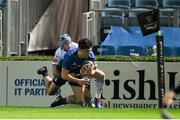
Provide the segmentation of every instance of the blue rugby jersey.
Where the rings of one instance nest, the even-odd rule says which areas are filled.
[[[70,50],[65,54],[63,64],[63,68],[69,70],[71,74],[72,73],[78,74],[80,73],[80,69],[83,64],[87,61],[95,61],[95,56],[93,52],[91,50],[88,58],[78,58],[77,52],[78,54],[78,48],[75,48]]]

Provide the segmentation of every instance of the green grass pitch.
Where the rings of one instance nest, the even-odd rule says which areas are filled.
[[[55,108],[41,107],[12,107],[0,106],[0,119],[161,119],[159,109],[125,109],[111,108],[107,108],[99,109],[93,108],[73,107],[59,107]],[[167,110],[170,111],[175,117],[180,118],[180,110],[178,109],[171,109]]]

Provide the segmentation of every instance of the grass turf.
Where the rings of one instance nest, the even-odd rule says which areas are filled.
[[[161,119],[159,109],[126,109],[110,108],[98,109],[92,108],[72,107],[60,107],[54,108],[34,107],[6,107],[0,106],[0,119]],[[169,110],[175,117],[180,118],[179,110],[177,109],[169,109]]]

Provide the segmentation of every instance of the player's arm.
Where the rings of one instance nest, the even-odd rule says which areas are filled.
[[[81,79],[77,78],[73,76],[68,72],[70,71],[64,68],[62,68],[62,70],[61,74],[62,78],[71,82],[74,82],[82,86],[84,85],[88,85],[89,84],[89,80],[87,79],[83,79],[85,78]]]

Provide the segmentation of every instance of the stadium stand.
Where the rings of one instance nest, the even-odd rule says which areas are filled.
[[[101,27],[110,27],[112,25],[123,26],[124,22],[124,15],[123,11],[107,11],[105,12],[101,12]]]
[[[125,13],[122,9],[112,8],[107,8],[102,10],[101,9],[100,16],[100,32],[101,36],[100,39],[100,43],[103,42],[107,35],[110,29],[111,25],[116,26],[124,26],[125,24]]]
[[[0,0],[0,6],[4,5],[6,2],[6,0]]]
[[[162,6],[168,8],[180,8],[180,0],[163,0],[163,2]]]
[[[100,50],[100,55],[115,55],[116,53],[115,47],[111,45],[101,45]]]
[[[180,56],[180,47],[176,47],[178,48],[175,48],[175,56]]]
[[[117,55],[130,56],[145,56],[149,54],[146,48],[142,46],[138,45],[124,45],[126,46],[118,47],[117,51]]]
[[[174,15],[174,10],[172,9],[168,9],[164,8],[160,10],[160,25],[163,26],[167,26],[171,27],[174,26],[175,22],[174,24],[174,18],[173,13]]]
[[[180,8],[180,1],[178,0],[163,0],[162,2],[162,6],[160,10],[161,11],[160,13],[161,21],[159,22],[164,23],[161,25],[165,25],[163,24],[170,26],[179,27],[179,22],[180,10],[179,12]]]
[[[135,26],[139,25],[137,18],[137,15],[143,13],[143,12],[147,12],[151,10],[152,9],[146,8],[134,8],[129,11],[129,16],[127,25],[130,26]]]
[[[145,36],[142,36],[141,30],[137,19],[137,15],[146,12],[150,11],[154,9],[158,8],[160,12],[160,25],[162,33],[164,36],[164,52],[165,56],[173,56],[178,55],[179,57],[180,52],[178,52],[180,45],[180,39],[178,36],[180,33],[179,28],[180,24],[179,19],[180,17],[179,12],[180,0],[106,0],[106,5],[104,9],[99,10],[100,16],[100,28],[99,26],[100,34],[100,44],[96,49],[100,55],[138,55],[142,56],[147,55],[151,55],[153,47],[156,46],[156,33]]]
[[[160,9],[162,6],[162,1],[164,0],[156,0],[158,1],[158,5]]]
[[[169,47],[165,46],[164,49],[164,56],[174,56],[173,48],[171,47]]]
[[[144,8],[158,8],[159,4],[158,6],[158,1],[156,0],[136,0],[135,5],[135,7],[139,8],[137,7]]]
[[[130,8],[131,6],[131,0],[107,0],[107,7],[116,8]]]
[[[118,26],[111,26],[111,28],[110,32],[104,41],[100,46],[100,55],[136,55],[143,56],[150,55],[151,53],[150,49],[152,49],[155,44],[156,46],[156,35],[155,33],[150,35],[144,36],[142,34],[139,26],[132,26],[125,29],[125,28]],[[161,27],[162,34],[164,35],[164,55],[167,56],[172,56],[179,55],[179,51],[176,48],[180,47],[180,35],[179,37],[180,32],[180,28],[170,27]],[[112,47],[107,47],[107,46],[111,46]]]
[[[120,45],[124,44],[125,41],[123,40],[126,40],[128,36],[127,37],[128,32],[122,27],[115,26],[111,26],[110,32],[109,33],[106,38],[102,43],[100,46],[100,55],[113,55],[111,54],[112,52],[114,56],[116,53],[116,52],[118,45]],[[105,46],[111,46],[110,48],[108,47],[109,48],[107,51],[107,47],[103,47]],[[118,35],[122,34],[121,35],[121,36]],[[110,51],[111,50],[113,51]]]

